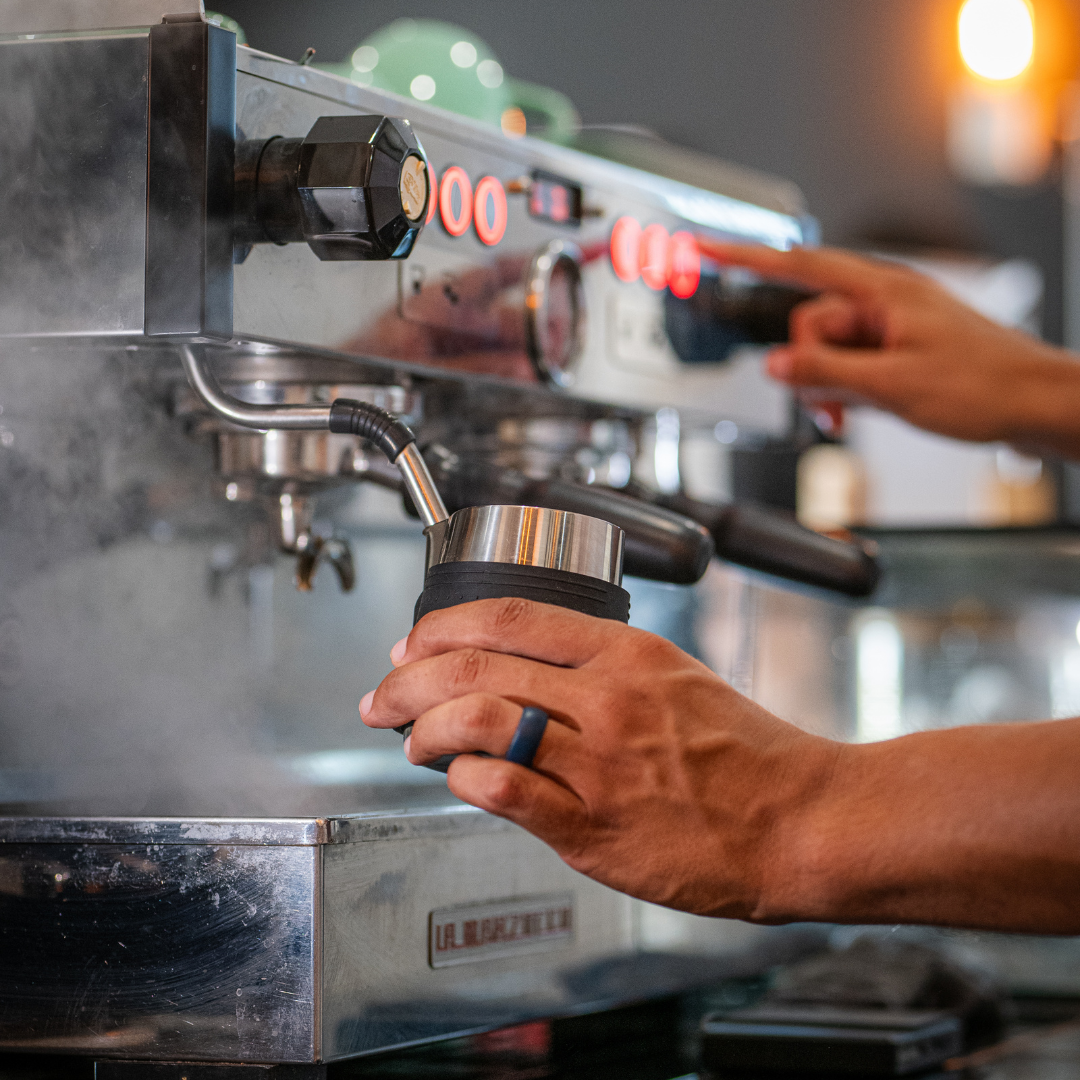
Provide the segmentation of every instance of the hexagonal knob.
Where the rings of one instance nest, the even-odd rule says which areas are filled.
[[[320,117],[303,140],[276,137],[267,141],[242,143],[237,150],[236,197],[237,201],[236,244],[243,245],[260,242],[286,243],[305,240],[321,260],[372,260],[408,257],[422,227],[430,197],[426,156],[407,120],[367,115]]]

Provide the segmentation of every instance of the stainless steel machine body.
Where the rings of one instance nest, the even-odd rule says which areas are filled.
[[[19,102],[19,122],[7,149],[21,180],[3,192],[7,217],[0,336],[103,336],[145,344],[181,334],[226,339],[241,351],[256,342],[281,342],[391,359],[460,374],[483,373],[528,384],[547,379],[583,399],[653,411],[666,404],[710,417],[731,415],[765,428],[785,424],[783,396],[743,364],[697,367],[680,363],[664,332],[664,284],[620,279],[610,259],[612,225],[624,216],[671,233],[702,230],[786,247],[803,242],[810,226],[791,186],[763,179],[736,195],[707,191],[532,139],[511,139],[483,125],[233,44],[233,35],[211,26],[205,41],[175,12],[168,23],[71,36],[53,32],[9,36],[0,43],[6,100]],[[433,190],[424,230],[407,260],[324,262],[306,244],[233,243],[234,148],[278,137],[302,138],[321,116],[406,115],[425,150],[436,182],[455,167],[465,188],[452,190],[467,227],[453,236],[442,223],[441,193]],[[459,199],[486,176],[498,180],[505,200],[505,225],[497,244],[482,241]],[[530,191],[547,176],[559,179],[581,207],[579,217],[558,222],[550,212],[530,212]],[[544,356],[553,326],[536,322],[543,315],[569,322],[563,329],[582,348]],[[33,24],[48,30],[48,3],[38,18],[0,20],[0,35]],[[570,265],[581,278],[581,306],[547,312],[576,295]],[[187,111],[178,107],[186,94],[195,100]],[[188,52],[192,71],[180,70]]]
[[[6,1050],[74,1049],[103,1056],[153,1059],[313,1063],[610,1002],[613,988],[606,976],[633,945],[631,901],[570,871],[549,849],[514,826],[464,806],[413,812],[374,813],[328,818],[182,820],[28,819],[0,821],[0,906],[4,919],[0,1043]],[[619,997],[646,989],[631,978]]]
[[[494,129],[245,48],[203,18],[199,4],[147,0],[9,1],[0,6],[0,208],[0,802],[0,1047],[155,1060],[314,1062],[674,990],[702,977],[702,967],[659,964],[656,953],[688,942],[728,956],[759,940],[759,932],[639,906],[576,875],[525,832],[458,805],[436,776],[402,761],[399,738],[362,729],[355,701],[385,673],[388,646],[406,631],[425,567],[422,530],[359,477],[399,491],[410,486],[359,437],[327,427],[332,402],[352,399],[391,408],[450,460],[475,453],[532,477],[624,486],[642,462],[678,487],[678,417],[710,427],[724,417],[768,431],[786,425],[787,399],[746,360],[696,366],[679,359],[666,332],[666,266],[648,253],[628,269],[611,234],[627,218],[653,238],[703,231],[786,246],[803,242],[810,225],[789,185],[727,173],[715,192]],[[273,157],[299,156],[305,184],[267,210],[251,176]],[[354,594],[295,595],[274,551],[297,554],[297,581],[309,587],[322,559]],[[379,210],[389,185],[376,158],[385,148],[401,171],[400,206]],[[480,228],[466,221],[470,190],[482,191]],[[335,148],[341,126],[357,134],[346,161]],[[416,221],[426,158],[430,165],[424,222]],[[313,161],[352,178],[327,185]]]

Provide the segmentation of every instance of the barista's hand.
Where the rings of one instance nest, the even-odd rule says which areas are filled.
[[[621,624],[521,600],[486,600],[432,613],[421,620],[393,658],[397,668],[361,706],[366,724],[388,728],[416,720],[407,750],[410,761],[421,764],[447,753],[464,754],[450,765],[448,784],[457,797],[519,823],[552,846],[569,865],[610,886],[652,901],[700,913],[763,919],[783,918],[792,912],[762,907],[762,897],[776,893],[765,881],[784,842],[784,828],[827,788],[830,769],[841,747],[787,725],[737,693],[704,666],[661,638]],[[531,770],[502,761],[526,703],[541,706],[551,717]],[[496,758],[471,756],[483,750]]]
[[[853,923],[925,923],[1050,933],[1080,933],[1080,720],[967,726],[862,745],[840,744],[802,732],[761,709],[670,643],[641,630],[522,600],[484,600],[428,614],[391,653],[396,669],[360,705],[366,724],[386,728],[416,721],[407,753],[415,764],[455,752],[447,779],[457,797],[523,825],[554,848],[570,866],[610,886],[652,901],[691,911],[771,922],[796,919]],[[540,706],[551,716],[531,770],[499,759],[507,750],[525,704]]]
[[[820,291],[820,296],[795,308],[790,321],[790,344],[772,349],[768,359],[769,374],[795,387],[873,404],[930,431],[971,441],[1005,441],[1080,457],[1080,366],[1073,355],[1021,332],[1000,327],[957,300],[929,278],[901,265],[830,249],[798,249],[784,253],[767,247],[721,243],[701,238],[701,251],[723,264],[747,267],[760,275]]]

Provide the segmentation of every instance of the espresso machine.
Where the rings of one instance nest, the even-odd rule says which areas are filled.
[[[735,287],[697,253],[698,232],[786,247],[813,241],[813,223],[790,184],[725,170],[711,189],[499,130],[241,46],[192,0],[6,0],[0,7],[4,210],[0,223],[0,539],[0,1050],[93,1056],[101,1077],[133,1075],[152,1062],[288,1065],[296,1076],[324,1076],[326,1063],[418,1042],[674,992],[719,972],[756,969],[799,937],[649,908],[579,876],[525,831],[453,800],[439,775],[407,764],[397,735],[363,730],[355,703],[387,671],[387,648],[409,628],[427,573],[451,560],[453,514],[520,524],[527,509],[597,521],[613,553],[598,575],[689,586],[715,557],[853,597],[873,591],[878,569],[864,546],[811,533],[770,509],[695,499],[680,480],[680,439],[726,422],[775,436],[787,429],[790,405],[743,346],[762,341],[761,309],[794,302],[744,280]],[[491,544],[480,557],[513,567],[533,559]],[[676,939],[698,943],[700,956],[664,951]]]

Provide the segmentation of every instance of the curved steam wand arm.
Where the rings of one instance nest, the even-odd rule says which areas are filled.
[[[398,419],[374,405],[349,399],[339,399],[327,406],[303,406],[293,405],[257,406],[231,397],[221,387],[207,363],[204,351],[188,344],[179,348],[183,369],[195,393],[213,413],[232,424],[257,430],[313,431],[322,430],[361,437],[376,446],[400,471],[406,488],[422,519],[425,529],[447,519],[448,514],[426,464],[416,447],[414,433]]]

